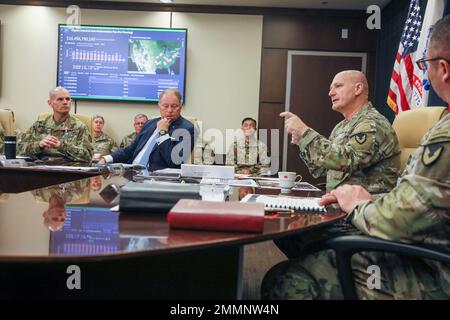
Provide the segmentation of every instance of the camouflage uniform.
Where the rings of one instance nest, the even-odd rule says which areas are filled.
[[[93,140],[93,144],[94,154],[97,154],[106,155],[110,154],[118,149],[116,142],[110,137],[106,134],[102,132],[100,136],[96,137],[94,136],[92,140]]]
[[[424,136],[418,149],[410,158],[397,187],[391,192],[380,197],[374,201],[362,201],[356,205],[347,218],[361,233],[388,240],[425,245],[433,245],[450,252],[450,161],[450,114],[442,119]],[[352,268],[359,297],[367,299],[450,299],[450,267],[437,262],[409,257],[403,257],[392,254],[371,252],[353,255]],[[343,298],[337,278],[334,252],[329,250],[315,253],[279,264],[270,270],[263,281],[262,290],[263,298],[288,299],[328,298],[333,299]],[[366,272],[368,265],[379,265],[381,273],[381,290],[369,290],[365,284],[369,276]]]
[[[395,185],[398,176],[399,158],[395,157],[400,151],[397,137],[392,127],[385,117],[380,114],[370,102],[349,120],[344,120],[335,127],[328,139],[311,129],[306,132],[298,144],[300,148],[300,156],[306,164],[310,172],[315,178],[326,175],[327,179],[326,189],[329,191],[344,183],[361,185],[372,193],[389,192]]]
[[[16,139],[18,145],[21,141],[24,134],[20,129],[15,129],[14,132],[15,135],[17,140]]]
[[[244,138],[240,138],[234,141],[234,144],[230,146],[226,156],[226,165],[235,165],[236,173],[239,173],[243,170],[249,170],[251,174],[259,174],[261,169],[262,168],[266,168],[270,166],[270,158],[267,154],[267,146],[262,142],[258,140],[253,137],[250,137],[249,142],[246,142]]]
[[[124,148],[130,145],[132,141],[136,138],[137,135],[136,132],[134,132],[128,135],[123,138],[120,144],[120,148]]]
[[[204,145],[200,144],[195,146],[194,151],[194,164],[202,165],[201,164],[207,165],[211,165],[215,163],[215,154],[212,148],[209,143],[204,143]]]
[[[90,162],[93,156],[92,139],[88,128],[80,121],[74,117],[70,116],[64,121],[60,123],[56,123],[51,115],[45,119],[36,121],[27,132],[23,134],[21,141],[18,145],[17,154],[21,156],[37,157],[42,160],[61,160],[77,162]],[[48,135],[52,135],[60,139],[62,146],[58,149],[53,148],[47,149],[40,149],[39,142]]]
[[[52,196],[56,196],[59,198],[63,199],[66,204],[76,201],[80,203],[87,203],[91,200],[89,199],[90,189],[90,179],[88,178],[66,183],[46,187],[31,191],[32,194],[37,202],[43,202],[48,203]]]

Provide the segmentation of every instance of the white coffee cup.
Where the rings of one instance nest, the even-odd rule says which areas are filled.
[[[280,186],[282,190],[289,190],[293,188],[296,182],[298,182],[302,180],[302,176],[301,175],[297,175],[296,172],[278,172],[279,182]]]

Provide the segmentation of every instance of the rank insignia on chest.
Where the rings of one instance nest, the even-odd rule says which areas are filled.
[[[437,144],[433,144],[426,146],[422,156],[422,161],[425,166],[429,166],[438,160],[444,148],[441,144],[435,143]]]
[[[367,137],[365,133],[357,133],[355,136],[355,140],[360,144],[362,144],[366,141]]]

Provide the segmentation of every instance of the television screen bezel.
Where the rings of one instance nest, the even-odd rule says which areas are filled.
[[[61,86],[58,82],[59,78],[60,54],[60,36],[61,26],[86,27],[114,28],[131,29],[159,30],[172,30],[185,31],[185,36],[184,55],[185,59],[184,68],[184,75],[183,80],[184,84],[183,88],[183,92],[180,92],[181,96],[181,104],[184,105],[186,100],[186,88],[187,56],[187,52],[188,28],[175,28],[153,27],[126,26],[99,25],[92,25],[88,24],[84,25],[58,24],[58,29],[57,34],[58,38],[57,51],[57,57],[56,80],[56,86]],[[152,99],[134,99],[114,98],[97,98],[90,96],[72,96],[72,100],[95,101],[114,101],[119,102],[148,103],[153,104],[158,102],[160,98]]]

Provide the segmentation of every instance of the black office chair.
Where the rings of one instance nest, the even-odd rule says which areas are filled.
[[[354,281],[352,274],[351,261],[352,256],[356,253],[366,251],[375,251],[388,252],[402,255],[413,256],[442,262],[450,265],[450,255],[446,252],[438,251],[434,248],[413,245],[374,238],[366,236],[342,236],[328,240],[327,245],[336,252],[336,262],[339,280],[343,291],[344,299],[350,300],[354,300],[358,299]]]

